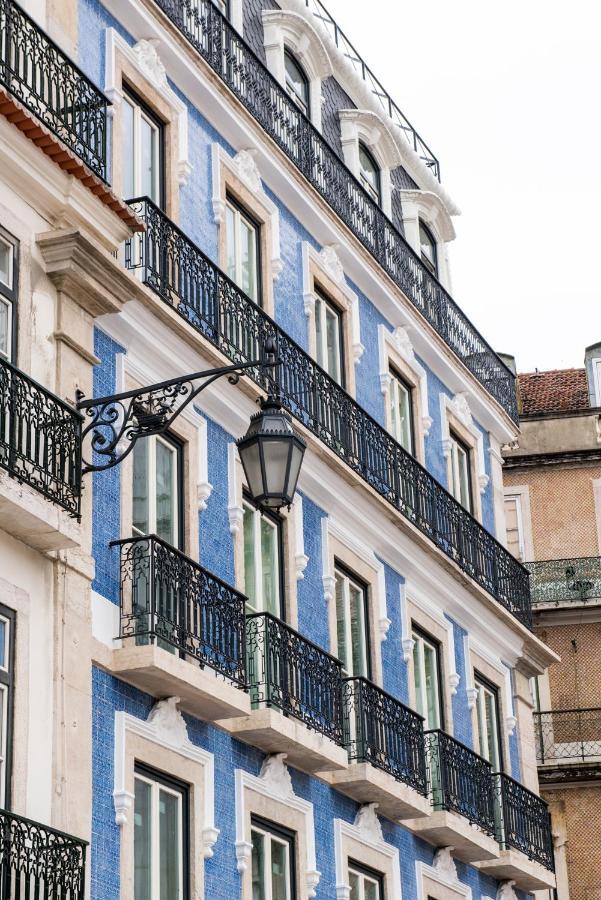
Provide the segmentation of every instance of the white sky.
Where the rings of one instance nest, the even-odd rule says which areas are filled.
[[[599,282],[601,189],[601,3],[597,0],[503,0],[495,3],[485,0],[324,0],[326,7],[440,161],[443,183],[463,213],[454,220],[458,238],[451,246],[453,297],[495,349],[516,355],[519,371],[582,366],[585,347],[601,340],[601,286]]]

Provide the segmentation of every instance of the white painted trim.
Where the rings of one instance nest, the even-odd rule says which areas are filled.
[[[304,816],[307,857],[305,865],[307,895],[310,899],[316,896],[316,890],[321,876],[316,867],[314,818],[313,804],[294,794],[285,762],[286,753],[266,757],[258,777],[238,768],[235,772],[236,855],[238,872],[242,874],[247,870],[251,857],[252,846],[247,839],[246,830],[246,803],[245,790],[250,790],[269,800],[285,804]]]
[[[471,660],[471,652],[472,642],[469,635],[464,635],[464,653],[466,664],[466,671],[465,676],[466,686],[467,704],[470,711],[476,708],[478,694],[478,690],[475,686],[473,666]]]
[[[353,825],[338,818],[334,819],[334,837],[336,884],[336,900],[349,900],[351,888],[346,878],[347,867],[344,840],[347,837],[382,855],[389,860],[392,871],[392,879],[386,879],[386,900],[402,900],[401,878],[400,869],[399,850],[384,840],[382,834],[375,811],[377,804],[373,803],[359,809]],[[368,822],[375,818],[377,824],[367,826],[361,823],[366,819],[362,812],[370,810]]]
[[[238,455],[236,443],[232,442],[228,444],[228,514],[230,533],[235,537],[239,532],[242,527],[244,510],[240,502],[242,495],[238,462]]]
[[[419,225],[420,219],[429,228],[436,242],[438,278],[445,288],[450,289],[451,283],[448,254],[448,243],[456,237],[455,229],[448,211],[438,195],[431,191],[423,191],[412,189],[398,189],[401,199],[401,204],[405,237],[418,256],[421,257],[421,243],[419,231]]]
[[[277,279],[283,268],[280,250],[279,210],[263,190],[263,183],[256,159],[256,152],[254,148],[247,148],[239,151],[232,158],[218,143],[212,143],[211,149],[212,197],[213,219],[215,224],[222,225],[225,220],[225,206],[223,198],[225,194],[222,181],[222,168],[226,169],[235,178],[239,179],[253,193],[253,198],[262,209],[266,219],[270,219],[271,249],[271,271],[273,279]]]
[[[426,370],[417,360],[408,328],[398,326],[392,331],[382,324],[378,324],[379,370],[381,391],[387,398],[390,382],[390,356],[396,354],[402,358],[414,375],[417,382],[420,395],[421,423],[421,431],[424,437],[428,435],[433,421],[429,413],[429,402]]]
[[[522,539],[524,556],[524,560],[530,561],[534,560],[534,549],[532,527],[532,520],[530,494],[530,485],[512,485],[504,487],[503,491],[504,499],[512,498],[514,497],[519,499],[519,507],[518,511],[519,523],[522,529]],[[600,478],[599,511],[599,547],[601,552],[601,480]],[[501,536],[504,546],[506,543],[506,533]]]
[[[119,107],[123,98],[122,85],[117,83],[116,70],[116,56],[118,52],[149,82],[173,111],[173,117],[178,121],[177,175],[178,183],[181,187],[186,184],[193,170],[189,157],[188,126],[188,114],[186,105],[169,86],[165,67],[157,51],[159,42],[156,38],[139,40],[132,48],[113,28],[107,28],[105,34],[105,92],[113,105],[109,110]]]
[[[125,825],[133,808],[133,796],[126,788],[127,779],[126,762],[126,741],[127,733],[135,734],[161,747],[174,751],[202,767],[204,806],[202,828],[202,845],[204,858],[208,860],[213,854],[213,848],[219,834],[214,822],[214,761],[213,754],[191,743],[188,737],[186,724],[176,705],[178,697],[156,702],[146,721],[121,711],[115,712],[114,775],[113,797],[115,809],[115,821],[120,826]]]
[[[361,341],[359,306],[358,297],[351,289],[346,280],[343,268],[335,246],[323,247],[319,253],[309,242],[302,241],[302,264],[303,296],[305,313],[310,324],[314,321],[315,294],[312,288],[311,267],[311,262],[327,277],[333,281],[346,301],[346,312],[349,316],[353,362],[358,363],[362,356],[365,348]]]
[[[456,671],[456,663],[454,629],[452,624],[446,617],[441,609],[433,605],[431,601],[418,592],[411,586],[407,584],[405,594],[405,600],[410,602],[430,617],[440,626],[446,630],[447,636],[448,658],[448,668],[447,677],[451,695],[456,695],[461,679],[461,674]],[[408,618],[407,611],[405,614]]]
[[[506,714],[505,719],[505,726],[508,738],[513,736],[517,723],[517,718],[515,715],[513,689],[513,674],[511,668],[503,663],[504,673],[505,707]]]
[[[402,645],[403,659],[406,664],[410,662],[415,644],[412,634],[411,624],[408,612],[408,608],[406,588],[406,584],[404,581],[400,586],[400,611],[402,638]]]
[[[360,181],[359,142],[363,143],[372,154],[380,170],[380,190],[382,210],[390,219],[392,212],[392,195],[391,172],[403,162],[397,145],[380,116],[370,110],[356,109],[338,110],[341,130],[341,143],[345,164]]]
[[[451,400],[446,394],[440,392],[441,430],[443,453],[447,458],[450,451],[450,435],[449,414],[453,415],[466,429],[473,436],[476,453],[478,490],[480,494],[484,494],[491,479],[486,471],[483,434],[474,421],[466,393],[458,393]]]
[[[295,554],[296,580],[299,581],[304,579],[304,573],[309,561],[309,557],[305,554],[303,502],[302,496],[297,493],[292,508],[292,514],[294,518]]]

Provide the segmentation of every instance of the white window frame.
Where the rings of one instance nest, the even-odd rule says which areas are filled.
[[[506,493],[504,496],[504,502],[506,507],[509,502],[515,502],[516,514],[518,545],[520,554],[519,558],[522,562],[526,560],[525,549],[525,544],[524,523],[522,505],[522,495]],[[507,523],[507,511],[506,514],[506,533],[508,532]]]
[[[160,127],[155,120],[139,103],[126,87],[123,92],[123,104],[127,104],[133,108],[133,145],[132,149],[133,169],[133,198],[125,197],[126,201],[143,195],[141,175],[141,148],[142,144],[141,131],[142,120],[150,126],[156,162],[156,169],[153,180],[153,189],[155,196],[150,198],[160,207],[164,186],[162,182],[163,155],[166,149],[161,144],[164,139],[164,126]],[[123,131],[122,138],[122,151],[123,151],[125,135]]]
[[[472,450],[451,431],[449,435],[450,449],[450,463],[451,471],[450,492],[454,498],[473,516],[476,505],[473,488],[472,467]],[[469,502],[469,507],[464,501],[462,494],[462,460],[465,467],[465,485]]]
[[[0,243],[8,249],[9,253],[8,281],[1,281],[0,283],[11,292],[13,290],[14,278],[14,266],[15,248],[13,243],[5,238],[0,233]]]
[[[343,594],[342,598],[344,619],[343,623],[347,653],[346,664],[353,668],[344,669],[349,677],[358,677],[362,675],[369,678],[370,664],[369,655],[370,651],[368,601],[368,589],[359,579],[355,578],[340,565],[336,564],[334,570],[335,581],[342,580],[343,588]],[[351,586],[361,593],[361,615],[363,630],[363,656],[364,670],[361,674],[354,672],[352,633],[351,620],[351,603],[350,594]],[[339,623],[337,601],[336,602],[336,637],[338,633],[338,627]],[[340,649],[337,645],[337,653],[340,654]]]
[[[241,230],[243,221],[254,236],[254,283],[249,294],[250,298],[259,306],[263,306],[263,301],[260,295],[261,265],[261,242],[260,225],[236,203],[226,196],[225,213],[226,257],[226,263],[229,255],[227,221],[229,213],[233,215],[234,225],[233,229],[234,245],[234,265],[235,271],[233,275],[228,273],[229,276],[240,289],[244,290],[241,284],[242,278]]]
[[[143,439],[142,445],[147,455],[148,501],[148,534],[156,534],[157,521],[156,516],[157,507],[156,484],[156,444],[160,443],[167,447],[172,454],[175,461],[173,469],[173,482],[172,486],[174,502],[174,528],[173,546],[178,547],[181,541],[180,526],[180,488],[182,483],[183,473],[180,469],[181,454],[179,448],[172,442],[159,435],[152,435]],[[132,532],[135,537],[145,536],[134,526],[132,514]],[[132,510],[133,508],[133,492],[135,482],[132,481]]]
[[[414,387],[407,382],[392,364],[389,368],[390,380],[388,396],[390,423],[390,432],[397,442],[411,455],[415,455],[416,443],[414,405]],[[401,393],[407,398],[409,446],[405,446],[403,442],[402,426],[399,415],[400,397]]]
[[[287,93],[307,118],[310,118],[311,110],[311,99],[310,80],[294,50],[288,47],[284,47],[284,62],[285,84]],[[300,75],[303,76],[302,81],[306,88],[307,94],[306,100],[298,93],[290,76],[286,64],[287,59],[291,60],[298,70]]]
[[[476,691],[476,722],[478,746],[477,751],[481,756],[489,761],[494,772],[500,771],[502,766],[501,740],[503,735],[500,708],[500,700],[498,690],[494,691],[485,684],[477,673],[474,673],[474,687]],[[488,759],[488,740],[489,736],[486,714],[486,707],[485,698],[487,694],[493,699],[494,719],[494,731],[493,735],[496,760]],[[487,728],[484,734],[481,728],[481,723]],[[486,752],[482,752],[484,747],[486,748]]]
[[[276,543],[276,560],[275,583],[277,610],[274,614],[280,616],[282,601],[280,586],[281,582],[281,573],[282,562],[280,549],[281,545],[281,524],[276,523],[270,516],[264,514],[250,501],[243,497],[242,505],[243,513],[248,512],[252,514],[253,538],[253,547],[255,563],[254,581],[255,597],[257,601],[257,608],[251,607],[249,601],[248,606],[256,613],[267,612],[263,595],[263,564],[261,526],[265,520],[275,533]],[[244,534],[244,520],[242,527]],[[244,575],[246,580],[246,571]],[[244,592],[248,595],[248,591]]]
[[[422,710],[420,714],[424,716],[424,726],[425,730],[442,728],[444,719],[441,702],[442,686],[441,657],[439,645],[436,641],[427,637],[418,629],[413,626],[412,631],[414,670],[414,687],[416,706],[417,711]],[[438,722],[434,724],[427,721],[428,705],[426,682],[425,655],[424,650],[425,645],[432,649],[436,665],[436,707]],[[420,669],[421,695],[418,699],[415,667],[415,658],[416,650]]]
[[[315,314],[314,318],[315,328],[316,360],[321,367],[338,384],[345,388],[346,382],[346,362],[344,354],[344,311],[340,310],[322,290],[315,290]],[[328,311],[337,323],[337,339],[336,354],[338,373],[329,372],[328,364],[327,323],[328,317]]]
[[[593,372],[593,380],[595,391],[595,402],[598,407],[601,407],[601,358],[593,358],[591,363]]]
[[[13,328],[13,303],[7,298],[0,294],[0,304],[7,309],[7,328],[6,326],[7,341],[6,350],[3,350],[0,346],[0,359],[4,359],[10,363],[12,360]]]
[[[7,326],[6,330],[7,340],[6,350],[4,351],[0,346],[0,358],[9,362],[13,362],[13,354],[14,336],[13,332],[15,317],[15,312],[14,308],[17,301],[15,285],[16,279],[15,275],[17,252],[17,242],[5,236],[0,231],[0,242],[8,251],[8,281],[0,281],[0,302],[7,312]]]
[[[10,680],[11,684],[0,683],[0,692],[2,696],[2,739],[0,743],[0,807],[4,808],[6,799],[7,775],[6,768],[7,764],[8,750],[9,705],[11,700],[12,681],[10,668],[11,654],[11,645],[13,640],[12,623],[6,616],[0,615],[0,621],[4,623],[5,627],[4,655],[5,665],[0,666],[1,670],[6,673]]]
[[[380,207],[382,203],[382,170],[370,148],[367,147],[363,141],[359,141],[358,151],[359,163],[359,180],[365,190],[374,202]],[[373,185],[371,180],[366,173],[367,171],[362,163],[361,156],[362,151],[372,165],[377,186]]]
[[[134,786],[137,781],[141,781],[151,786],[151,811],[150,815],[151,837],[151,900],[160,900],[160,843],[159,826],[160,816],[159,807],[161,791],[176,797],[178,801],[178,838],[180,849],[179,883],[177,895],[169,900],[183,900],[184,875],[183,862],[185,854],[183,824],[184,819],[183,796],[181,792],[169,787],[161,781],[152,778],[136,771],[134,775]]]
[[[292,900],[292,874],[295,868],[295,861],[291,852],[292,846],[290,841],[280,837],[273,831],[263,827],[253,822],[251,816],[251,843],[253,831],[261,834],[264,840],[263,844],[264,848],[264,872],[265,880],[262,886],[264,895],[264,900],[272,900],[272,862],[271,858],[272,844],[276,843],[286,848],[287,865],[286,870],[287,875],[286,892],[286,896],[285,900]],[[252,866],[252,854],[251,856],[251,868]]]
[[[359,882],[356,900],[366,900],[365,887],[366,883],[370,883],[376,886],[377,890],[377,895],[376,900],[384,900],[381,887],[384,876],[377,879],[368,874],[364,871],[354,867],[353,863],[350,859],[348,863],[349,883],[351,882],[351,875],[355,875]],[[355,900],[355,894],[352,899]]]

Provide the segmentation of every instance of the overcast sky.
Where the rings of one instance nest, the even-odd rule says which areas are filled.
[[[458,236],[450,247],[454,298],[496,350],[515,354],[519,371],[581,366],[585,347],[601,340],[601,286],[599,279],[601,204],[601,4],[596,0],[504,0],[493,4],[488,0],[324,0],[326,7],[441,162],[442,181],[463,213],[454,220]]]

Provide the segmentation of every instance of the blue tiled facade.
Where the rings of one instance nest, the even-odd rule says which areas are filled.
[[[95,667],[93,674],[93,759],[92,900],[117,900],[120,895],[119,871],[120,837],[113,806],[114,718],[118,710],[146,720],[155,699]],[[215,822],[220,832],[213,857],[205,863],[205,897],[209,900],[233,900],[240,897],[240,878],[236,870],[234,798],[234,774],[237,767],[258,775],[264,754],[236,740],[217,727],[186,716],[191,742],[215,755]],[[211,144],[217,143],[230,155],[234,150],[176,86],[171,85],[188,107],[189,155],[193,173],[181,190],[179,227],[211,258],[217,262],[219,233],[212,210]],[[228,446],[237,438],[207,416],[208,480],[213,489],[199,518],[199,563],[230,584],[236,584],[234,543],[228,513]],[[276,195],[266,188],[269,198],[278,207],[282,271],[274,285],[274,318],[303,349],[309,350],[308,324],[303,304],[302,241],[321,249],[314,238]],[[323,649],[331,650],[329,610],[324,594],[322,524],[328,514],[319,504],[319,497],[303,495],[303,536],[307,565],[297,585],[298,631]],[[336,886],[333,820],[338,817],[352,824],[359,806],[318,778],[291,770],[295,793],[314,804],[317,869],[322,873],[316,897],[331,900],[336,897]],[[117,553],[107,545],[122,535],[120,469],[94,476],[93,552],[96,565],[95,591],[113,604],[118,603],[119,574]],[[387,617],[391,623],[381,647],[382,687],[401,702],[410,704],[410,666],[403,660],[401,604],[406,575],[383,559]],[[348,286],[358,296],[361,340],[366,350],[356,368],[356,400],[383,426],[386,416],[379,375],[378,325],[393,330],[371,299],[351,282]],[[79,0],[79,65],[101,86],[105,81],[104,34],[107,27],[115,28],[130,45],[136,42],[97,0]],[[385,840],[399,850],[403,900],[417,900],[416,861],[432,865],[435,849],[400,825],[382,819]],[[447,467],[442,451],[441,395],[454,396],[423,360],[418,360],[427,373],[428,413],[434,421],[425,442],[425,464],[430,473],[447,487]],[[454,666],[461,679],[453,701],[453,732],[458,741],[473,746],[472,723],[466,692],[465,629],[447,616],[453,630],[455,650]],[[100,360],[94,375],[94,395],[111,394],[117,387],[117,357],[128,352],[99,327],[96,331],[95,352]],[[473,900],[496,896],[497,883],[468,865],[457,864],[459,880],[471,888]],[[483,525],[494,534],[493,488],[490,482],[482,495]],[[515,779],[521,775],[517,729],[510,741],[510,768]],[[486,474],[491,475],[488,433],[482,429]]]

